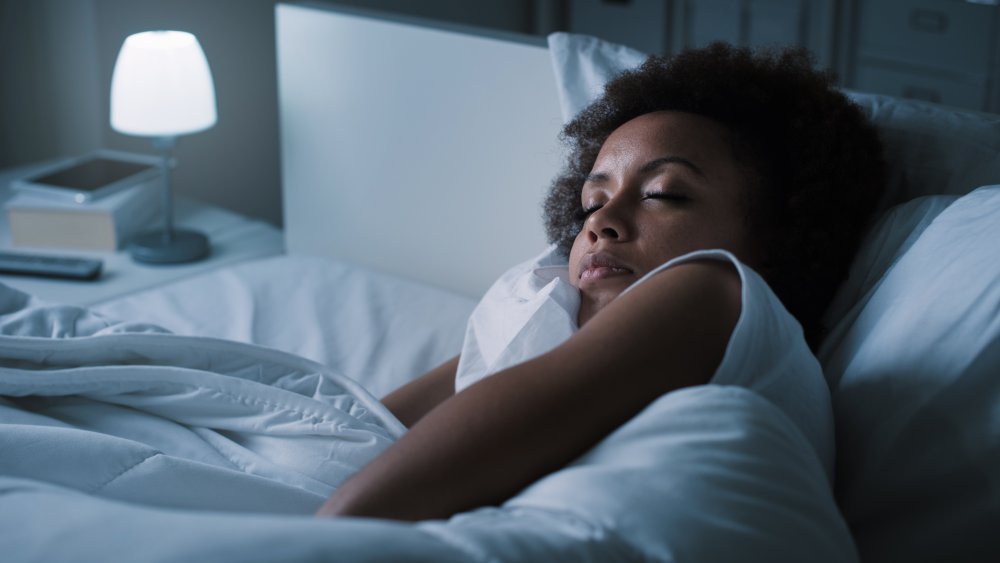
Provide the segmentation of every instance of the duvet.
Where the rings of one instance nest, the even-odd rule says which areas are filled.
[[[215,339],[176,336],[149,325],[118,323],[78,308],[46,305],[0,284],[0,553],[5,561],[603,561],[856,561],[855,547],[835,505],[823,468],[805,439],[780,410],[748,389],[709,385],[668,393],[567,467],[536,482],[499,507],[484,507],[443,520],[406,523],[372,519],[321,520],[310,517],[331,491],[405,432],[405,428],[361,385],[314,362],[274,350]]]

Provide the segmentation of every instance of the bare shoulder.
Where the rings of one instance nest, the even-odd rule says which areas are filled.
[[[669,306],[688,305],[707,312],[715,311],[709,304],[716,303],[720,306],[736,307],[737,316],[741,305],[742,282],[734,265],[727,261],[705,258],[679,264],[658,273],[633,288],[616,301],[630,304],[634,303],[644,303],[649,306],[665,305]]]
[[[706,259],[683,263],[658,273],[616,299],[595,315],[565,346],[570,354],[589,356],[591,365],[624,366],[653,378],[668,372],[670,388],[708,382],[721,361],[741,312],[742,302],[742,286],[739,274],[731,263]]]
[[[622,295],[593,318],[598,324],[627,322],[643,328],[662,327],[679,324],[734,324],[740,313],[742,301],[742,286],[739,274],[731,263],[710,259],[702,259],[679,264],[656,274]]]

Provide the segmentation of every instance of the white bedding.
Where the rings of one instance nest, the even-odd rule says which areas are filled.
[[[373,395],[380,398],[393,389],[459,353],[466,321],[476,301],[447,291],[329,259],[283,255],[244,263],[103,303],[92,309],[110,319],[140,321],[164,327],[175,334],[205,336],[263,345],[311,359],[362,382]]]
[[[822,468],[793,424],[775,407],[752,392],[738,388],[706,386],[668,394],[571,465],[540,480],[502,506],[482,508],[447,520],[410,524],[354,519],[319,521],[308,517],[337,483],[391,442],[402,429],[373,398],[349,380],[311,361],[251,345],[159,333],[144,324],[116,324],[73,307],[47,307],[0,286],[0,396],[0,470],[0,551],[8,561],[108,560],[169,561],[200,559],[239,561],[373,560],[478,561],[783,560],[854,561],[853,543],[837,511]]]

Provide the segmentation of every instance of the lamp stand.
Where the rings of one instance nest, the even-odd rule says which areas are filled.
[[[132,259],[138,262],[153,264],[175,264],[197,261],[207,256],[210,248],[207,237],[203,234],[195,231],[173,229],[173,207],[171,182],[172,154],[177,138],[173,136],[156,137],[152,143],[162,153],[161,171],[163,190],[164,223],[162,231],[144,232],[131,239],[128,248]]]

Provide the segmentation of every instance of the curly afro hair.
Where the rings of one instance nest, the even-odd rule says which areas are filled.
[[[884,188],[886,171],[877,132],[858,107],[833,88],[833,75],[814,70],[812,56],[804,48],[760,52],[716,42],[705,48],[685,51],[672,58],[653,56],[637,69],[625,73],[608,83],[602,96],[566,125],[561,136],[570,149],[565,167],[553,183],[544,205],[547,236],[566,256],[583,224],[579,211],[582,186],[605,140],[615,129],[637,116],[658,111],[690,112],[714,120],[728,129],[737,162],[755,173],[745,200],[750,229],[761,241],[765,256],[759,272],[803,327],[808,343],[815,349],[823,335],[822,315],[847,271]]]

